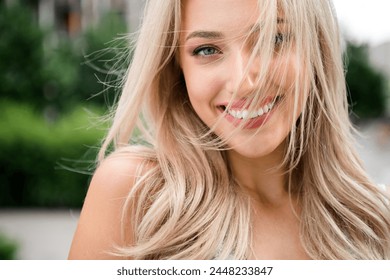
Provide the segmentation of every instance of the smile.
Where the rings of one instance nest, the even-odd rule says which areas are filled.
[[[251,111],[244,107],[244,103],[240,102],[233,103],[232,108],[228,108],[225,106],[220,106],[222,111],[225,113],[225,118],[235,126],[240,126],[241,122],[246,122],[243,124],[243,128],[248,129],[252,129],[257,128],[265,124],[271,116],[274,108],[280,103],[282,97],[278,96],[273,98],[267,98],[267,103],[258,109]]]
[[[245,109],[243,110],[229,110],[225,111],[230,115],[237,119],[251,119],[259,117],[267,113],[272,110],[273,106],[274,108],[275,101],[271,101],[273,102],[270,102],[259,109],[251,112]]]

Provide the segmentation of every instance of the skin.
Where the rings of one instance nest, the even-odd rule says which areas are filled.
[[[284,98],[283,104],[273,109],[273,113],[259,129],[242,129],[231,137],[225,138],[237,127],[226,118],[218,105],[228,103],[234,97],[233,101],[244,99],[257,90],[255,81],[261,66],[261,56],[257,56],[246,72],[252,48],[245,40],[245,35],[256,22],[258,15],[257,1],[214,0],[211,6],[208,0],[186,0],[184,4],[182,27],[180,42],[180,64],[184,75],[190,101],[195,111],[205,124],[214,129],[216,134],[227,139],[227,144],[230,148],[228,155],[233,172],[236,178],[254,200],[254,258],[289,259],[307,259],[299,240],[299,223],[296,213],[300,212],[297,203],[287,194],[284,170],[276,168],[283,160],[287,136],[291,129],[292,123],[296,121],[300,113],[301,104],[294,116],[294,99],[292,91],[297,75],[304,81],[305,74],[297,72],[303,61],[298,57],[293,46],[281,54],[275,53],[269,69],[276,75],[271,76],[272,87],[264,93],[263,99],[269,96],[275,96],[282,91]],[[278,28],[278,32],[284,32],[283,22]]]
[[[123,205],[126,197],[133,186],[137,167],[141,162],[135,159],[120,157],[107,157],[102,163],[95,172],[90,185],[88,191],[80,216],[77,228],[73,239],[68,257],[70,259],[87,259],[91,260],[102,259],[122,259],[111,254],[113,244],[121,246],[128,244],[133,244],[130,233],[127,240],[123,240],[121,236],[121,218]],[[127,225],[126,231],[132,233],[132,225]]]

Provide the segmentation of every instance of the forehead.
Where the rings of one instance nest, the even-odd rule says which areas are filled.
[[[258,4],[258,0],[183,0],[182,25],[182,30],[184,33],[196,30],[218,30],[232,32],[236,30],[243,29],[247,30],[249,26],[252,26],[257,20],[259,13]]]

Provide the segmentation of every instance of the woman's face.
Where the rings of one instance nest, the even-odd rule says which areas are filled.
[[[254,110],[248,110],[248,101],[253,94],[258,91],[256,79],[262,66],[261,52],[248,67],[248,61],[253,49],[249,42],[247,34],[256,24],[259,13],[258,0],[247,0],[243,1],[231,0],[185,0],[183,7],[182,30],[180,40],[180,64],[183,72],[190,101],[195,111],[203,122],[208,126],[213,129],[216,134],[227,141],[227,145],[235,152],[247,158],[259,158],[270,154],[283,143],[290,131],[292,125],[297,119],[302,110],[299,104],[294,116],[294,96],[293,92],[296,81],[296,75],[304,77],[303,73],[298,73],[298,65],[304,65],[295,53],[293,45],[282,53],[275,52],[271,59],[269,72],[274,74],[267,76],[269,87],[265,90],[260,89],[260,99],[257,103],[249,106]],[[287,38],[285,22],[281,16],[278,21],[278,30],[275,36],[276,45],[281,43],[280,39]],[[229,137],[240,125],[245,124],[238,132]],[[256,36],[256,32],[262,32],[261,28],[255,30],[251,36]],[[227,104],[231,104],[230,110],[226,110]]]

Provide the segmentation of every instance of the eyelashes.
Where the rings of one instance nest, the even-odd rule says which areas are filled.
[[[214,45],[206,44],[208,45],[202,45],[197,47],[192,51],[192,55],[194,56],[205,57],[209,57],[221,54],[223,53],[221,49],[218,47]],[[281,33],[280,32],[275,35],[274,41],[274,45],[277,50],[281,48],[283,44],[289,40],[289,36],[287,34]]]
[[[192,55],[195,56],[201,56],[205,57],[220,54],[222,54],[222,52],[218,47],[211,45],[202,45],[193,50]]]

